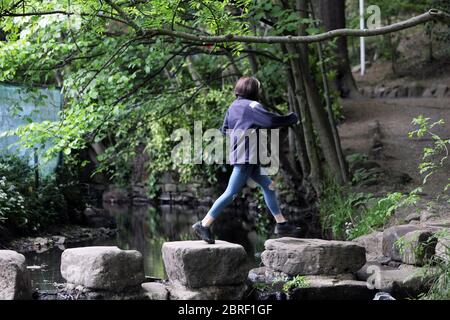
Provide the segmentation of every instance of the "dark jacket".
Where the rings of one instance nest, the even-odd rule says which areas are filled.
[[[267,111],[259,102],[251,100],[239,96],[231,105],[227,111],[224,120],[223,125],[221,129],[222,133],[230,135],[230,150],[229,159],[231,164],[255,163],[259,163],[258,153],[259,129],[273,129],[290,126],[298,121],[298,116],[294,112],[287,115],[281,115]],[[257,139],[253,140],[253,135]]]

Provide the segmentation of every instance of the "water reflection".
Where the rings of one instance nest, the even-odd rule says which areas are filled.
[[[145,272],[147,276],[159,278],[166,278],[162,258],[161,250],[162,244],[166,241],[188,240],[197,238],[192,232],[191,225],[203,217],[205,210],[184,205],[167,205],[157,207],[149,206],[129,206],[105,205],[106,212],[117,220],[118,232],[115,238],[99,240],[75,245],[77,247],[99,245],[106,246],[114,245],[126,250],[137,250],[143,254]],[[255,264],[254,254],[263,248],[263,240],[252,231],[247,220],[248,215],[234,207],[225,212],[217,222],[214,231],[220,239],[243,245],[249,256],[250,263]],[[62,250],[55,248],[42,253],[34,253],[26,254],[28,266],[41,266],[41,269],[30,269],[33,287],[38,288],[42,291],[50,291],[54,290],[53,282],[63,282],[59,269]]]

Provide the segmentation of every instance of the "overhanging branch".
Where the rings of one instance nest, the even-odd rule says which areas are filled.
[[[195,34],[167,29],[158,28],[142,29],[116,4],[110,0],[104,0],[109,4],[118,12],[122,19],[114,17],[96,14],[97,17],[101,18],[114,20],[131,26],[139,35],[143,35],[147,37],[152,37],[163,36],[197,42],[206,44],[238,42],[245,43],[311,43],[329,40],[334,38],[343,36],[358,37],[369,37],[382,35],[403,30],[431,21],[439,21],[445,23],[450,23],[450,14],[436,9],[431,9],[425,13],[397,23],[375,29],[366,29],[362,30],[356,29],[338,29],[314,35],[302,36],[246,36],[230,34],[217,36]],[[28,16],[36,16],[58,14],[87,16],[91,14],[85,13],[76,13],[60,11],[51,11],[47,12],[28,12],[22,13],[0,12],[0,17],[5,16],[13,17]]]
[[[232,42],[251,43],[311,43],[329,40],[341,36],[364,37],[368,37],[386,34],[403,30],[409,28],[431,21],[440,21],[450,23],[450,14],[436,9],[432,9],[425,13],[407,20],[396,23],[376,29],[366,29],[362,30],[356,29],[338,29],[315,35],[301,36],[244,36],[231,34],[218,36],[198,35],[183,32],[157,28],[143,30],[144,34],[149,37],[164,36],[199,42],[207,44],[218,43],[228,43]]]

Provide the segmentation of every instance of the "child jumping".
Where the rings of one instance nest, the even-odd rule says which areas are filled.
[[[192,227],[199,238],[210,244],[216,243],[209,228],[225,207],[231,203],[236,195],[241,191],[250,178],[262,188],[265,202],[276,221],[275,235],[299,237],[300,228],[290,224],[282,214],[279,207],[273,182],[263,171],[258,161],[250,161],[253,152],[247,149],[253,150],[259,148],[249,145],[248,140],[244,139],[233,140],[229,158],[233,169],[225,192],[216,200],[203,220],[197,222]],[[298,117],[294,112],[284,116],[266,111],[259,102],[260,83],[255,77],[242,77],[237,81],[234,91],[236,98],[226,113],[222,129],[224,134],[238,131],[242,132],[253,131],[260,129],[273,129],[293,125],[298,121]],[[246,152],[239,152],[244,148]]]

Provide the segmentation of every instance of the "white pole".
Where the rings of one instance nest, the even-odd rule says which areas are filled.
[[[365,73],[365,39],[364,37],[360,37],[360,57],[361,75],[363,76]],[[361,30],[365,29],[364,6],[364,0],[359,0],[360,12],[360,28]]]

